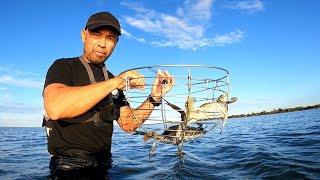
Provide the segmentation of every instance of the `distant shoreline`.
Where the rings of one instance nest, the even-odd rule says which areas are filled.
[[[272,114],[284,113],[288,112],[292,112],[306,110],[320,108],[320,104],[317,104],[317,105],[302,107],[287,108],[283,109],[281,108],[275,109],[271,111],[254,112],[248,114],[232,115],[227,118],[239,118],[243,117],[258,116]]]
[[[314,109],[320,108],[320,104],[315,104],[317,105],[301,107],[287,108],[282,109],[282,108],[275,109],[271,111],[254,112],[247,114],[232,115],[228,116],[229,119],[234,118],[239,118],[246,117],[257,116],[273,114],[283,113],[290,112],[300,111]],[[0,126],[0,128],[39,128],[37,127],[12,127]],[[41,126],[40,128],[42,128]]]

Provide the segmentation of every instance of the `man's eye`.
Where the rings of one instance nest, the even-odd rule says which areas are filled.
[[[100,34],[95,32],[93,32],[92,35],[95,36],[100,36]]]
[[[111,41],[115,42],[117,39],[116,37],[112,36],[108,36],[107,38]]]

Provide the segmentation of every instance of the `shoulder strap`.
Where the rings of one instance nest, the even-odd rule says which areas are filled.
[[[93,72],[89,65],[86,61],[83,56],[80,56],[79,58],[81,62],[84,66],[86,69],[89,76],[90,82],[91,84],[95,84],[96,82],[95,78],[94,77]]]
[[[84,58],[85,57],[81,56],[79,58],[82,63],[85,67],[89,76],[89,77],[91,84],[93,84],[97,83],[94,77],[93,72],[91,68],[87,62]],[[109,79],[107,70],[105,65],[104,62],[101,66],[102,68],[105,80]],[[109,96],[109,100],[110,104],[113,104],[113,100],[111,96],[109,94],[108,98]]]

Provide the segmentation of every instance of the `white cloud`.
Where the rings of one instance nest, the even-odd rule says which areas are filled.
[[[184,17],[189,20],[206,21],[211,19],[211,10],[213,3],[213,1],[211,0],[200,0],[196,1],[192,0],[185,0],[184,3],[183,7],[181,7],[177,8],[177,13],[180,17]]]
[[[0,94],[0,127],[40,127],[42,118],[43,106],[39,104],[35,105],[31,104],[30,102],[20,101],[15,100],[14,96],[9,94]]]
[[[13,74],[21,76],[32,76],[34,77],[39,76],[41,75],[32,72],[28,72],[15,69],[16,68],[6,67],[0,66],[0,72],[3,72],[7,74]]]
[[[8,94],[0,94],[0,101],[1,103],[5,103],[12,100],[12,97]]]
[[[34,114],[28,113],[24,114],[6,113],[0,113],[0,127],[41,127],[42,123],[42,112],[38,112],[40,113],[32,113]]]
[[[200,48],[208,46],[222,46],[228,44],[232,44],[240,41],[244,37],[243,32],[239,31],[235,31],[227,34],[221,35],[216,35],[215,37],[211,38],[191,39],[189,41],[184,39],[177,39],[174,41],[153,41],[150,43],[161,47],[178,47],[182,49],[188,49],[197,50]]]
[[[44,107],[34,106],[29,104],[25,102],[15,101],[11,94],[0,94],[0,113],[21,113],[23,114],[27,112],[33,114],[33,113],[41,111],[43,108]]]
[[[264,9],[264,5],[262,1],[258,0],[246,0],[244,1],[232,2],[228,4],[228,7],[232,9],[236,9],[243,10],[247,11],[252,12],[260,11]]]
[[[12,85],[23,87],[32,88],[36,88],[41,89],[43,86],[43,82],[37,81],[30,79],[23,79],[17,78],[7,75],[1,75],[0,78],[0,83],[2,83]]]
[[[239,31],[234,31],[224,35],[218,35],[212,39],[212,42],[218,45],[230,44],[234,44],[233,43],[241,41],[242,37],[243,39],[244,33],[242,31],[238,30]]]
[[[38,99],[41,95],[41,90],[39,90],[43,88],[43,81],[41,75],[34,73],[17,69],[15,65],[0,65],[0,117],[0,127],[4,126],[6,127],[11,126],[18,127],[37,126],[41,126],[41,121],[42,113],[43,109],[42,100]],[[33,94],[38,94],[39,97],[36,95],[32,98]],[[32,89],[25,89],[30,88]]]
[[[143,38],[137,38],[125,31],[124,35],[129,38],[139,40],[144,39],[140,42],[146,42],[159,47],[177,47],[183,49],[189,49],[196,50],[203,47],[229,44],[241,41],[244,33],[239,30],[221,35],[217,35],[214,37],[205,37],[205,33],[211,22],[212,16],[211,12],[213,4],[213,0],[186,0],[182,6],[177,8],[174,15],[158,12],[154,10],[145,8],[141,4],[129,2],[131,3],[122,2],[121,4],[136,12],[135,16],[123,16],[122,18],[125,23],[133,27],[141,30],[153,36],[151,41]]]
[[[139,42],[145,42],[145,39],[143,38],[139,38],[132,36],[133,35],[129,33],[123,29],[121,29],[121,34],[125,36],[130,39],[134,39],[138,41]]]
[[[35,79],[39,79],[40,75],[35,73],[24,71],[19,70],[8,66],[7,67],[1,66],[0,67],[0,85],[1,83],[3,84],[16,86],[30,88],[34,88],[41,89],[43,86],[43,81],[37,80],[33,80]],[[1,87],[2,90],[4,90],[8,88],[9,87]]]

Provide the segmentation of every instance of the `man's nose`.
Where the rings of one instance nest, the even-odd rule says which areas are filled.
[[[98,45],[101,47],[106,47],[106,40],[107,42],[106,37],[101,38],[98,42]]]

